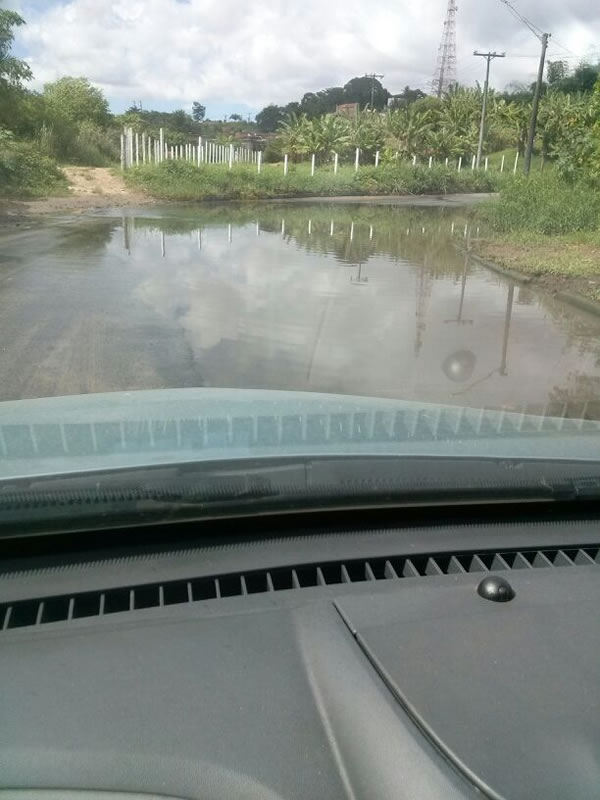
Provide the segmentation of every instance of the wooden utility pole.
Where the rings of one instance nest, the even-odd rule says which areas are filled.
[[[485,126],[488,93],[490,66],[491,61],[495,58],[504,58],[506,53],[489,52],[485,52],[474,51],[473,55],[482,57],[486,59],[486,75],[485,79],[483,97],[479,137],[475,166],[479,169],[482,154]]]
[[[543,33],[541,37],[541,42],[542,46],[537,79],[532,108],[524,166],[524,171],[527,176],[530,172],[536,128],[539,103],[543,80],[546,53],[548,42],[551,34]]]

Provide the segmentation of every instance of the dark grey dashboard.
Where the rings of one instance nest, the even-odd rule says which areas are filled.
[[[55,800],[56,791],[69,800],[97,800],[86,792],[112,792],[207,800],[325,798],[593,798],[600,796],[600,580],[600,535],[596,523],[553,523],[397,529],[272,538],[262,541],[93,560],[77,559],[29,570],[13,565],[0,578],[0,799]],[[510,603],[491,603],[476,594],[481,578],[502,573],[517,593]],[[214,596],[195,594],[213,581]],[[115,591],[126,606],[112,605]],[[176,587],[190,587],[188,597]]]

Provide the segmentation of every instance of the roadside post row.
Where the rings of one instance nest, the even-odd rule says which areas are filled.
[[[245,147],[236,147],[232,144],[224,145],[198,138],[198,144],[169,145],[164,139],[164,133],[162,127],[158,138],[135,133],[132,128],[126,128],[121,135],[121,169],[148,163],[157,163],[170,160],[184,160],[200,166],[204,164],[227,164],[231,170],[234,164],[243,163],[254,164],[260,174],[262,165],[262,152],[251,150]],[[463,167],[463,158],[461,156],[450,165],[448,157],[444,161],[444,167],[454,166],[459,172]],[[361,149],[356,147],[354,159],[354,170],[358,171],[360,165]],[[283,172],[287,176],[289,169],[289,155],[284,153]],[[334,175],[338,173],[339,157],[334,151],[333,156]],[[315,175],[316,161],[316,153],[311,155],[311,176]],[[499,171],[504,173],[506,162],[506,155],[502,154]],[[380,151],[376,151],[373,166],[378,167],[381,161]],[[427,163],[429,169],[443,162],[434,162],[433,156],[429,156]],[[520,155],[516,152],[512,171],[516,174]],[[474,154],[469,165],[471,170],[477,169]],[[489,157],[485,157],[483,170],[487,171],[489,167]],[[412,165],[416,167],[419,163],[416,155],[412,156]]]

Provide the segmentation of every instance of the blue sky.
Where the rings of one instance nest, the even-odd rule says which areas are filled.
[[[31,63],[36,88],[63,75],[84,75],[103,90],[116,113],[141,100],[144,107],[162,110],[190,109],[194,99],[206,105],[209,118],[220,118],[231,113],[253,114],[269,102],[284,103],[301,97],[304,92],[344,83],[352,77],[370,72],[384,73],[383,84],[392,91],[401,91],[406,84],[427,90],[433,75],[447,0],[370,0],[330,0],[326,5],[320,0],[264,0],[260,4],[237,0],[5,0],[4,5],[17,9],[28,23],[18,34],[16,51]],[[499,0],[460,0],[457,18],[457,61],[459,81],[470,84],[483,77],[484,63],[471,55],[475,48],[506,50],[507,58],[492,65],[492,85],[502,88],[513,81],[531,83],[535,76],[540,43],[523,24],[516,20]],[[514,0],[519,10],[542,28],[553,33],[549,58],[564,58],[574,65],[584,56],[594,57],[600,50],[600,4],[581,0],[547,0],[542,7],[536,0]]]

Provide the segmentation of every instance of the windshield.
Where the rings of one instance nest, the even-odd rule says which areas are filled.
[[[456,472],[472,489],[477,466],[485,461],[538,464],[532,482],[539,487],[575,477],[567,462],[585,464],[576,477],[595,476],[600,452],[600,63],[592,20],[573,11],[564,17],[498,2],[473,26],[472,11],[453,2],[410,10],[389,2],[324,15],[315,4],[252,8],[233,2],[218,7],[202,0],[141,4],[48,1],[0,4],[0,481],[12,491],[19,481],[110,474],[110,485],[131,485],[131,470],[188,464],[269,474],[272,487],[274,458],[298,466],[303,495],[322,496],[323,486],[344,483],[344,502],[363,495],[376,459],[430,458],[417,483],[404,471],[379,476],[401,490],[453,488],[452,471],[435,471],[445,458],[474,459],[471,472]],[[317,459],[352,460],[352,475],[314,467]],[[182,473],[174,472],[168,485],[185,483]],[[507,486],[506,474],[488,478]]]

